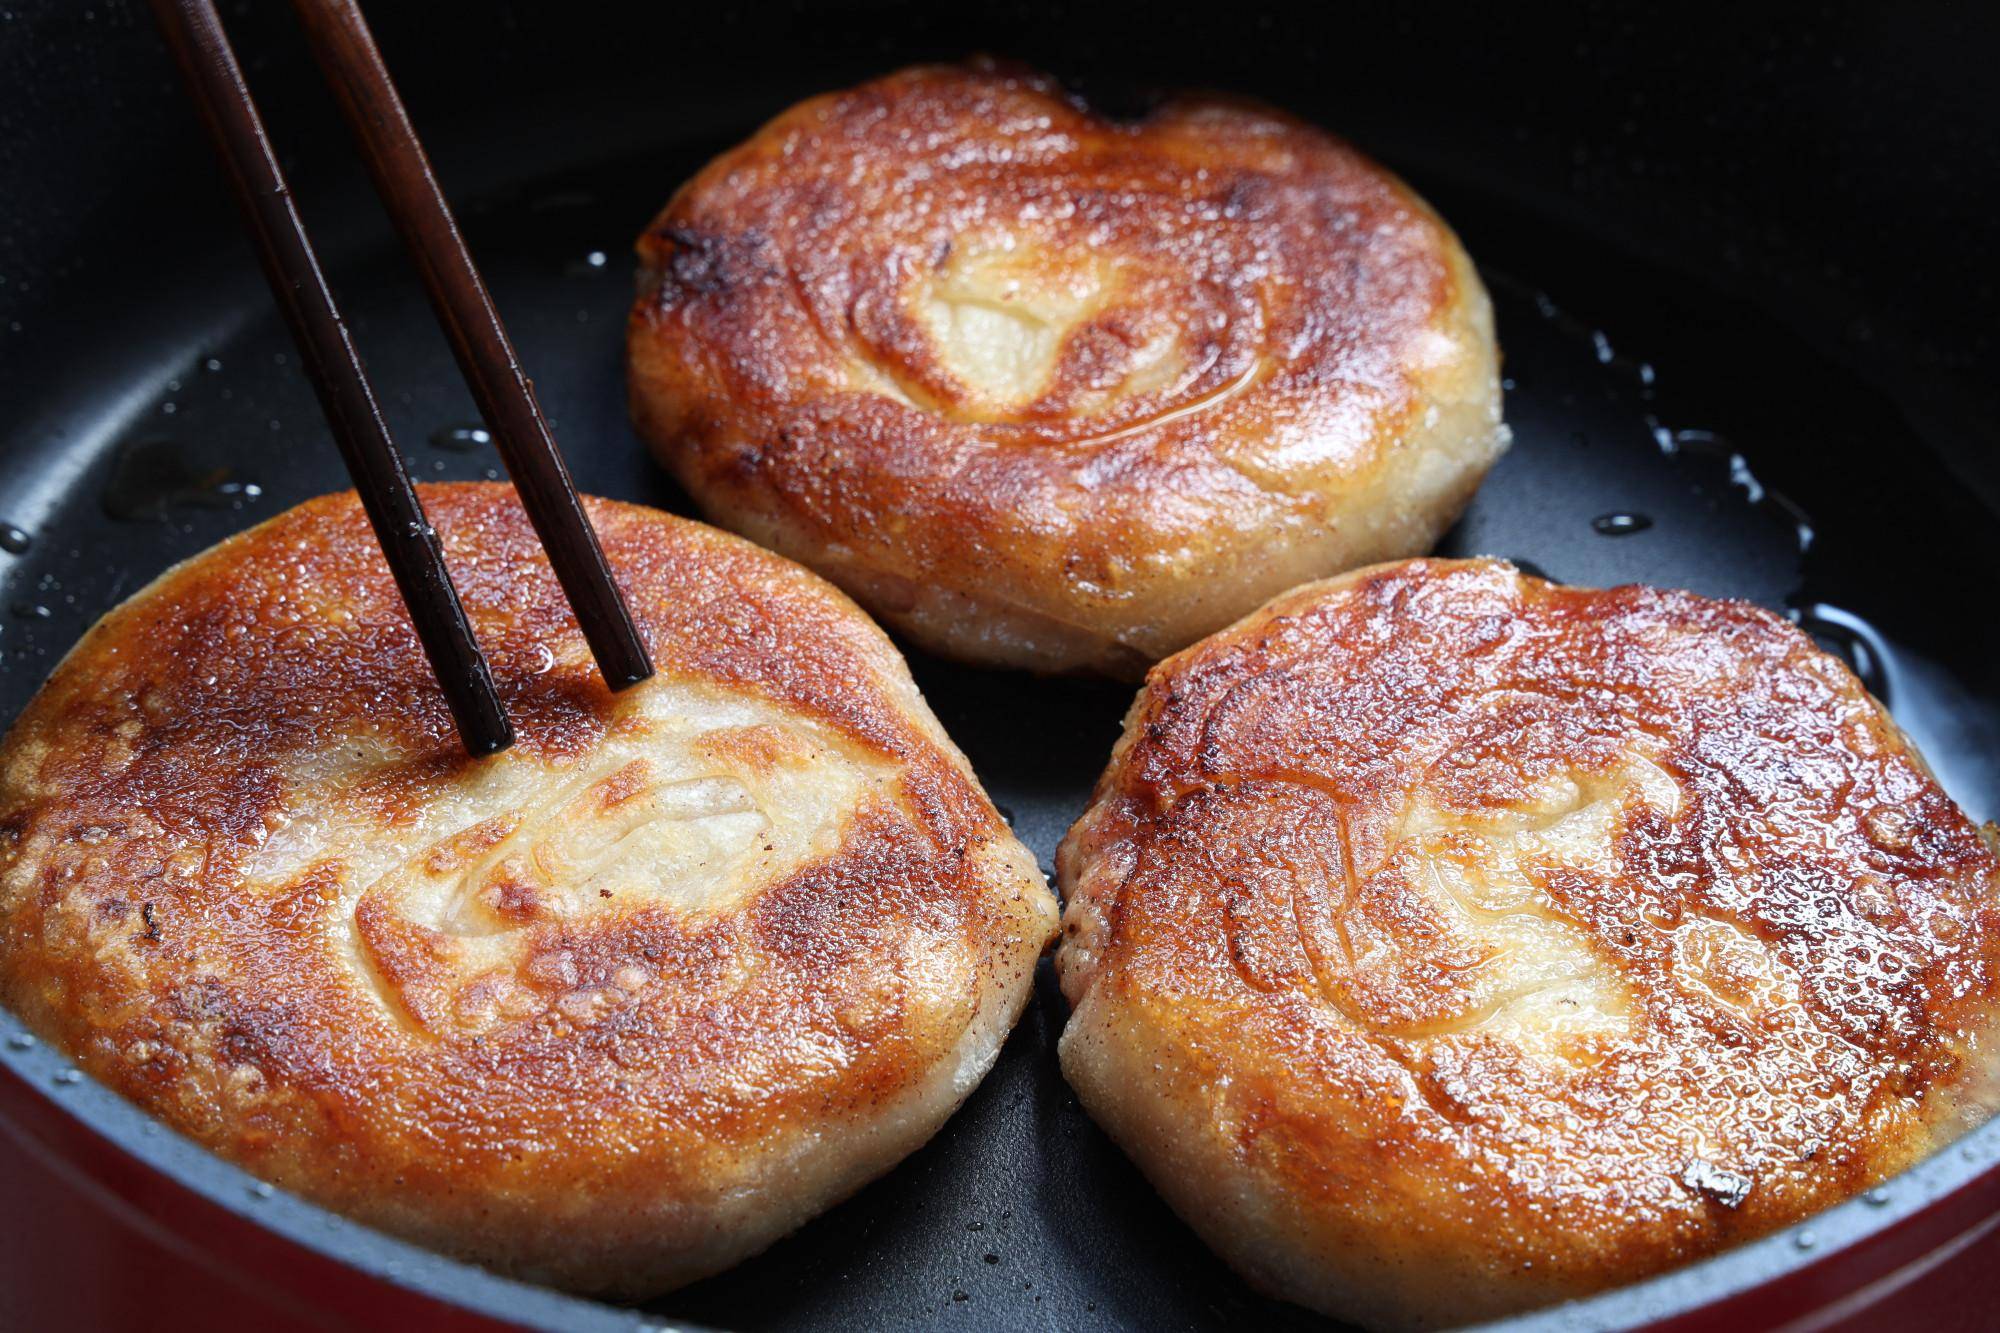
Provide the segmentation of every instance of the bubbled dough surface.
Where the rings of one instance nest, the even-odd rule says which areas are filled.
[[[1259,1285],[1317,1308],[1386,1326],[1453,1324],[1628,1282],[1796,1220],[1902,1168],[1984,1117],[1995,1103],[1994,1017],[2000,913],[1993,833],[1968,822],[1851,674],[1788,624],[1749,606],[1657,590],[1557,588],[1493,562],[1420,561],[1377,568],[1297,591],[1155,669],[1110,767],[1057,861],[1069,908],[1058,964],[1076,1010],[1062,1041],[1063,1066],[1085,1102],[1190,1222]]]
[[[0,749],[0,994],[111,1087],[257,1174],[384,1228],[515,1274],[590,1290],[637,1294],[673,1286],[751,1254],[924,1141],[985,1071],[1024,1000],[1055,910],[1031,855],[1014,840],[931,715],[888,640],[844,597],[805,571],[714,530],[632,506],[591,502],[594,521],[660,669],[654,680],[609,696],[512,493],[500,486],[420,487],[518,732],[516,747],[484,761],[466,759],[352,494],[311,502],[180,566],[107,617],[64,662]]]
[[[926,647],[979,662],[1128,674],[1301,581],[1364,562],[1426,549],[1458,513],[1504,443],[1490,304],[1457,239],[1401,182],[1330,136],[1264,107],[1212,98],[1172,101],[1134,123],[1106,121],[1033,74],[978,66],[918,68],[792,108],[686,185],[639,241],[644,273],[628,333],[634,419],[662,459],[715,518],[820,569]]]

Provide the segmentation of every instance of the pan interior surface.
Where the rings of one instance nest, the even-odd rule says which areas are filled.
[[[1789,614],[1850,663],[1931,760],[1944,787],[1978,820],[2000,818],[2000,689],[1986,644],[2000,581],[1989,545],[1992,518],[1889,399],[1718,281],[1651,265],[1609,235],[1515,195],[1473,165],[1368,142],[1440,208],[1482,265],[1496,304],[1514,443],[1441,551],[1498,555],[1560,582],[1602,586],[1636,580],[1749,599]],[[991,1075],[937,1139],[885,1178],[759,1258],[631,1314],[593,1307],[592,1319],[754,1328],[872,1328],[944,1318],[991,1327],[1324,1327],[1324,1321],[1258,1297],[1208,1253],[1083,1114],[1057,1071],[1054,1047],[1067,1011],[1045,966],[1034,1000]],[[128,293],[135,346],[97,357],[87,328],[50,325],[74,372],[17,402],[0,470],[0,713],[9,720],[89,623],[170,564],[294,503],[347,484],[307,383],[233,232],[218,231],[154,291]],[[633,278],[630,242],[672,188],[810,82],[725,104],[651,142],[592,157],[550,141],[527,166],[467,169],[459,217],[567,455],[580,490],[692,513],[635,439],[624,413],[623,333]],[[1131,691],[1121,685],[984,672],[916,658],[916,676],[939,717],[1045,868],[1105,762]],[[327,260],[390,421],[418,481],[499,477],[500,467],[410,271],[381,227],[357,220]],[[1950,1155],[1812,1224],[1823,1251],[1904,1215],[1991,1163],[2000,1128],[1989,1125]],[[1679,1308],[1701,1293],[1672,1278],[1540,1323],[1618,1324]],[[399,1256],[400,1281],[506,1311],[505,1286],[462,1267]],[[1726,1257],[1709,1287],[1766,1276],[1798,1259],[1799,1237],[1782,1235]],[[321,1228],[313,1241],[375,1269],[389,1262],[340,1224]],[[39,1080],[52,1078],[50,1053],[10,1046],[0,1054]],[[175,1158],[175,1171],[240,1185],[198,1153]],[[554,1300],[522,1317],[564,1323],[584,1307]]]

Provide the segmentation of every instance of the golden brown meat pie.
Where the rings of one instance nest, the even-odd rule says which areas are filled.
[[[1075,1010],[1061,1043],[1064,1068],[1086,1104],[1188,1222],[1256,1285],[1318,1309],[1386,1328],[1435,1326],[1518,1310],[1632,1280],[1782,1226],[1867,1187],[1963,1132],[1993,1107],[2000,919],[1994,834],[1970,823],[1851,672],[1789,624],[1752,606],[1639,587],[1593,590],[1553,586],[1494,562],[1409,561],[1295,590],[1153,670],[1091,805],[1057,862],[1068,905],[1059,968]]]
[[[1178,99],[1133,122],[1104,119],[1038,76],[985,66],[916,68],[790,109],[684,186],[638,242],[644,272],[629,326],[630,393],[638,429],[712,518],[820,570],[922,646],[975,663],[1130,674],[1304,580],[1427,549],[1463,507],[1504,444],[1490,303],[1465,253],[1443,222],[1400,181],[1335,138],[1266,107],[1215,98]]]
[[[520,737],[509,753],[468,760],[353,494],[306,503],[174,569],[108,616],[65,660],[0,749],[0,997],[95,1076],[203,1144],[266,1178],[368,1223],[509,1273],[596,1292],[651,1293],[714,1271],[756,1250],[894,1163],[931,1135],[985,1072],[1022,1004],[1056,912],[1045,884],[927,708],[890,642],[850,601],[810,573],[716,530],[634,506],[592,501],[590,514],[661,669],[651,682],[609,696],[516,499],[500,486],[445,486],[423,494]]]

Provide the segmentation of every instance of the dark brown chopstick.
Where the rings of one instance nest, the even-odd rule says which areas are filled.
[[[315,55],[359,141],[374,184],[417,266],[458,362],[609,687],[615,691],[648,678],[653,669],[644,644],[610,572],[596,536],[491,298],[466,248],[430,164],[359,9],[353,0],[292,0]]]
[[[418,501],[314,252],[211,0],[151,0],[224,165],[274,295],[293,335],[340,450],[468,751],[476,755],[494,753],[512,744],[512,730],[442,557],[441,546]]]

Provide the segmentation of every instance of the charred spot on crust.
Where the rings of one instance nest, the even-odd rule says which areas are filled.
[[[768,240],[753,228],[740,233],[725,233],[675,225],[657,226],[649,235],[666,244],[652,246],[650,272],[690,295],[711,296],[750,282],[772,278],[780,270],[767,256]],[[662,299],[670,301],[663,290]]]

